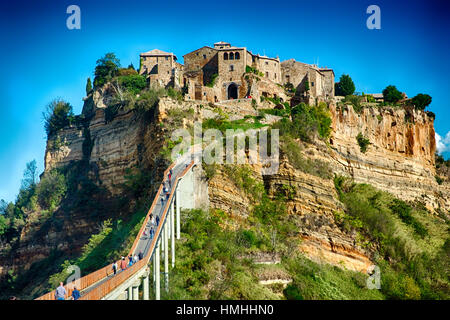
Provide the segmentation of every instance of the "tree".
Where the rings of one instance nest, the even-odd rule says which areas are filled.
[[[128,65],[128,69],[132,69],[135,70],[133,63],[130,63],[129,67]]]
[[[411,101],[417,109],[423,110],[431,103],[432,99],[432,97],[427,94],[417,94],[416,96],[411,99]]]
[[[114,53],[106,53],[102,58],[98,59],[96,63],[94,83],[95,88],[99,87],[103,85],[117,75],[118,71],[120,67],[120,60],[116,57]]]
[[[61,99],[55,99],[46,106],[46,110],[43,112],[44,124],[46,132],[48,137],[54,134],[59,130],[66,126],[71,124],[74,119],[73,109],[71,105],[67,102]]]
[[[26,164],[26,168],[24,171],[21,188],[23,189],[27,189],[32,188],[36,185],[37,179],[37,169],[36,160],[32,160]]]
[[[383,97],[385,102],[397,103],[399,101],[403,98],[403,96],[401,92],[393,85],[388,85],[383,91]]]
[[[349,75],[343,74],[340,78],[339,82],[335,84],[335,94],[338,96],[345,96],[352,95],[355,91],[355,85],[353,81]]]
[[[90,77],[87,78],[86,89],[86,95],[89,95],[91,92],[93,88],[92,89],[92,85]]]
[[[67,190],[67,186],[65,176],[55,169],[46,173],[40,182],[37,188],[37,194],[38,200],[42,207],[48,209],[54,209],[58,205],[62,198],[65,194]]]

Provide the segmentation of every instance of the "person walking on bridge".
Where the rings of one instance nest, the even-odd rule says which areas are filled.
[[[139,260],[142,260],[143,258],[143,254],[141,250],[138,255]]]
[[[171,187],[171,182],[172,174],[172,170],[171,168],[168,175],[168,179],[169,187]]]
[[[128,266],[131,267],[133,264],[133,258],[131,254],[130,254],[128,258],[129,260]]]
[[[122,256],[121,265],[121,269],[122,271],[126,269],[127,267],[126,261],[124,256],[123,258]]]
[[[117,262],[113,262],[112,267],[114,274],[115,275],[116,275],[118,267]]]
[[[66,290],[63,285],[63,281],[62,283],[61,281],[59,286],[55,291],[55,299],[58,300],[65,300]]]
[[[149,234],[150,232],[150,239],[153,239],[154,233],[154,228],[155,227],[151,226],[150,230]]]
[[[74,289],[72,293],[72,296],[73,300],[78,300],[81,296],[81,295],[78,289],[76,288],[78,287],[74,287]]]
[[[158,226],[160,221],[160,219],[158,215],[156,217],[156,226]]]

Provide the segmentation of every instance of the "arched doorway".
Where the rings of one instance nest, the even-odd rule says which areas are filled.
[[[238,97],[238,87],[235,83],[231,83],[228,87],[228,100],[233,99],[237,99]]]

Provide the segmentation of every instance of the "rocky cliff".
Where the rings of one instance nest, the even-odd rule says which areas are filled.
[[[4,247],[0,256],[0,269],[4,274],[9,268],[26,270],[35,262],[49,256],[55,249],[63,256],[69,257],[78,254],[90,235],[97,232],[98,223],[109,218],[126,217],[133,205],[133,197],[127,197],[121,186],[125,180],[127,169],[139,167],[150,173],[149,193],[168,163],[160,153],[172,127],[190,127],[194,121],[216,116],[215,105],[204,105],[192,101],[178,102],[169,98],[162,99],[152,113],[144,117],[133,111],[119,111],[112,116],[108,114],[108,96],[106,92],[97,91],[87,98],[83,112],[85,120],[83,125],[67,127],[48,140],[45,156],[45,173],[56,167],[66,167],[82,161],[87,167],[87,175],[99,190],[92,200],[104,205],[94,216],[87,206],[68,212],[57,210],[51,223],[31,218],[22,232],[18,246],[12,249]],[[438,185],[435,179],[434,157],[435,149],[433,118],[420,111],[388,108],[364,108],[359,114],[350,106],[339,106],[331,103],[332,133],[329,141],[318,140],[308,144],[298,142],[303,154],[308,159],[325,162],[334,174],[351,176],[358,183],[369,183],[382,190],[386,190],[405,200],[423,202],[430,209],[450,210],[449,184]],[[338,199],[332,178],[323,178],[295,169],[286,156],[282,154],[279,172],[271,176],[261,176],[259,167],[252,168],[263,183],[269,195],[276,195],[284,185],[290,186],[292,191],[286,203],[288,212],[297,217],[297,224],[302,241],[299,248],[312,259],[327,262],[353,270],[364,271],[371,265],[370,252],[362,248],[356,236],[342,231],[335,222],[334,213],[344,210]],[[251,206],[249,199],[220,171],[205,185],[204,179],[198,180],[203,192],[207,190],[210,208],[221,209],[230,215],[235,224],[244,223]],[[257,114],[250,100],[230,102],[225,107],[231,119]],[[360,133],[370,141],[367,152],[362,153],[355,137]],[[169,110],[193,111],[182,115],[175,123]],[[277,119],[268,116],[265,121],[272,122]]]
[[[387,191],[406,201],[417,201],[426,205],[432,212],[436,209],[450,210],[449,196],[450,190],[448,184],[439,185],[435,179],[435,168],[434,164],[435,146],[434,118],[421,111],[387,107],[378,108],[368,107],[357,113],[351,105],[338,107],[334,104],[330,104],[332,123],[332,134],[328,142],[317,140],[310,144],[299,143],[303,155],[313,161],[319,161],[328,164],[334,174],[352,177],[355,182],[372,184],[379,189]],[[278,174],[270,176],[260,176],[270,194],[275,195],[286,185],[294,191],[287,203],[288,213],[298,216],[298,225],[303,240],[299,248],[312,259],[326,262],[353,270],[364,271],[371,265],[370,252],[362,248],[355,234],[344,233],[336,224],[334,213],[344,210],[338,199],[332,179],[326,179],[297,170],[289,162],[286,156],[282,155]],[[250,208],[249,200],[222,174],[218,174],[209,183],[209,195],[212,207],[229,212],[236,222],[244,220]],[[356,138],[360,133],[370,141],[367,152],[362,152]],[[259,172],[258,168],[254,168],[255,172]]]

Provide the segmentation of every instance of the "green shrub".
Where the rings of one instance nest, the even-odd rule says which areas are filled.
[[[363,153],[365,153],[366,152],[368,147],[371,143],[370,143],[369,139],[368,139],[361,134],[363,133],[359,133],[356,138],[357,142],[360,147],[360,151]]]
[[[252,67],[248,65],[246,67],[246,73],[252,73],[259,76],[263,77],[264,75],[264,74],[255,68]]]
[[[284,118],[277,122],[272,127],[280,130],[280,135],[288,135],[294,138],[299,138],[303,141],[307,142],[311,142],[316,134],[321,138],[324,139],[328,138],[331,132],[331,117],[327,106],[325,103],[321,103],[317,106],[309,106],[303,103],[301,103],[291,109],[291,113],[292,121]]]
[[[416,233],[420,235],[422,237],[426,236],[428,233],[425,227],[419,222],[411,215],[412,208],[406,203],[403,201],[398,199],[394,199],[392,204],[391,204],[390,208],[393,212],[399,216],[404,223],[413,227]]]
[[[128,75],[120,76],[118,77],[118,81],[121,86],[133,94],[137,94],[141,92],[147,85],[146,79],[145,76],[136,74],[130,74],[132,75]]]
[[[88,77],[86,85],[86,95],[89,95],[92,91],[93,87],[92,89],[92,85],[90,77]]]
[[[290,284],[283,290],[283,293],[285,296],[287,300],[304,300],[303,296],[302,296],[298,286],[297,286]]]
[[[183,99],[183,95],[181,91],[173,88],[171,87],[170,86],[167,90],[167,95],[173,99],[178,101],[182,101]]]
[[[118,71],[118,76],[124,76],[137,75],[138,73],[132,66],[131,64],[128,68],[120,68]]]
[[[37,188],[36,194],[41,207],[52,210],[56,208],[67,190],[66,180],[64,175],[60,173],[55,169],[45,174],[41,180]]]
[[[136,110],[141,113],[144,113],[154,109],[157,105],[159,102],[160,98],[166,95],[166,91],[162,88],[150,88],[147,90],[143,91],[137,99],[134,105],[129,107]]]
[[[402,93],[395,87],[397,86],[389,85],[382,91],[383,95],[384,101],[390,103],[394,103],[394,104],[401,100],[403,97]]]
[[[109,81],[118,74],[120,66],[120,60],[116,57],[114,53],[106,53],[102,58],[98,59],[96,63],[94,83],[94,87],[97,88],[102,86]]]
[[[355,85],[353,81],[349,75],[343,74],[340,78],[339,82],[335,84],[335,94],[338,96],[344,96],[353,95],[353,94],[355,90]]]
[[[302,154],[300,147],[297,142],[290,137],[287,136],[282,138],[281,143],[281,149],[282,153],[286,154],[289,160],[289,162],[293,167],[306,173],[310,174],[326,179],[332,179],[332,171],[328,164],[320,160],[305,159]]]
[[[214,86],[216,82],[216,80],[218,76],[219,75],[215,73],[215,74],[212,75],[209,82],[206,85],[206,86],[211,88],[214,87]]]
[[[443,179],[438,175],[435,175],[435,179],[438,184],[441,185],[443,183]]]
[[[361,104],[362,97],[354,95],[347,95],[343,101],[344,102],[350,103],[353,107],[353,108],[356,113],[360,113],[362,111],[363,107]]]
[[[411,99],[411,101],[417,109],[422,110],[424,110],[432,101],[432,97],[427,94],[419,94],[417,95]]]
[[[56,133],[61,129],[67,126],[72,124],[75,119],[73,112],[72,106],[67,102],[63,100],[59,99],[55,99],[46,106],[46,110],[43,112],[44,124],[47,135],[49,137]]]

